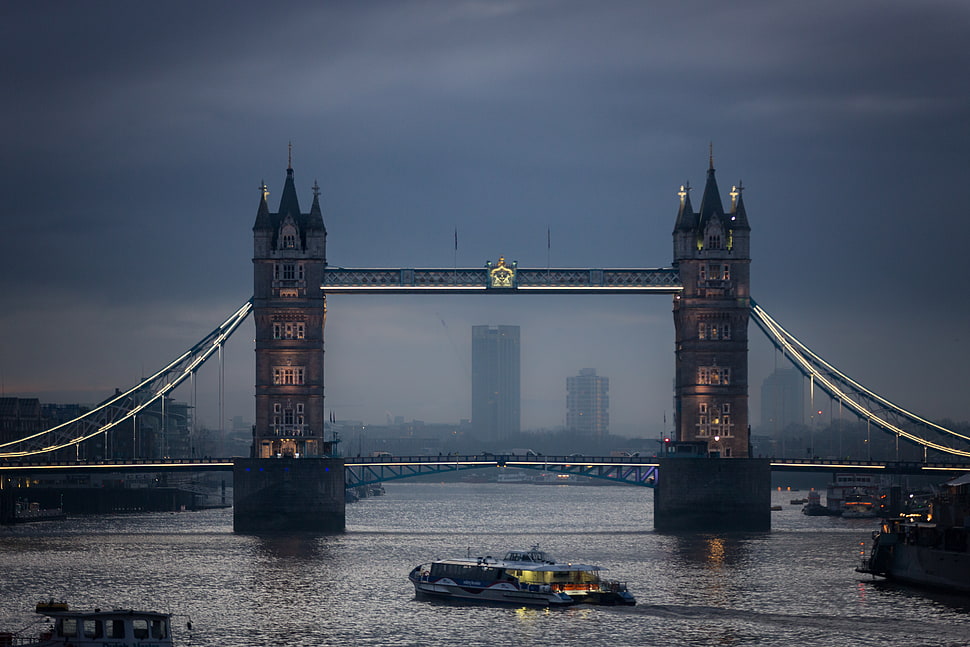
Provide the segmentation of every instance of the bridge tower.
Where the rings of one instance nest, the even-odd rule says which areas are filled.
[[[289,164],[277,213],[270,212],[267,202],[268,191],[263,184],[254,227],[254,301],[256,372],[255,396],[256,410],[251,459],[234,459],[234,530],[240,532],[291,531],[338,532],[346,528],[343,460],[335,457],[332,444],[324,439],[324,329],[326,305],[322,289],[326,264],[326,234],[319,201],[319,188],[314,183],[314,197],[309,213],[300,212],[292,168]]]
[[[252,454],[254,458],[323,456],[332,453],[324,438],[324,347],[325,297],[319,287],[323,284],[326,261],[326,233],[319,201],[319,189],[315,183],[313,200],[309,213],[301,213],[295,186],[293,168],[289,166],[277,213],[270,213],[267,202],[268,191],[263,184],[254,227],[254,302],[256,369],[256,412]]]
[[[739,458],[749,456],[748,396],[747,371],[748,338],[747,334],[750,290],[750,231],[739,185],[731,189],[731,209],[725,213],[720,197],[711,154],[706,183],[698,212],[692,209],[689,184],[681,187],[679,210],[673,234],[674,266],[678,268],[683,291],[674,297],[673,309],[675,328],[675,420],[676,441],[708,442],[708,450],[724,457]]]

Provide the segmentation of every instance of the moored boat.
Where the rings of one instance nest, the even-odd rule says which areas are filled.
[[[970,473],[946,484],[947,490],[932,500],[927,518],[907,517],[887,520],[882,523],[880,530],[873,533],[873,544],[870,554],[856,570],[903,583],[970,594]]]
[[[19,632],[0,632],[0,647],[102,647],[106,645],[133,647],[172,647],[173,643],[171,632],[170,614],[147,611],[119,610],[103,611],[97,608],[92,611],[71,610],[66,603],[50,601],[37,604],[35,611],[44,618],[37,620],[45,626],[33,635],[26,635],[29,628]]]
[[[439,560],[417,566],[408,574],[417,596],[470,601],[538,606],[564,606],[583,603],[609,605],[635,605],[635,598],[628,592],[626,583],[600,578],[601,566],[559,562],[535,546],[529,551],[509,551],[502,560],[490,557],[463,558]]]
[[[836,516],[840,513],[826,506],[821,505],[819,493],[813,490],[808,494],[807,503],[802,509],[803,514],[810,516]]]

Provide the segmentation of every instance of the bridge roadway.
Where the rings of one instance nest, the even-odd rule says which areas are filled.
[[[605,457],[501,455],[483,454],[477,455],[345,457],[345,488],[407,478],[493,467],[509,467],[582,476],[653,488],[659,477],[659,457]],[[9,478],[34,473],[180,472],[232,471],[233,458],[205,458],[199,459],[123,460],[55,462],[0,461],[0,476]],[[970,471],[970,462],[930,463],[906,461],[873,461],[822,459],[783,459],[769,458],[771,470],[789,472],[857,472],[887,474],[928,475],[948,476]],[[677,458],[669,460],[713,460],[701,458]]]

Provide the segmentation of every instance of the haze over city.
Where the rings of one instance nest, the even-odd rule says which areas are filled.
[[[255,3],[65,5],[43,2],[7,8],[0,41],[8,99],[0,108],[7,131],[0,164],[7,187],[0,251],[0,381],[4,395],[92,403],[152,372],[203,337],[252,295],[252,229],[262,181],[269,185],[271,209],[277,206],[290,153],[304,211],[319,181],[330,265],[341,267],[479,267],[504,255],[525,267],[670,267],[679,186],[703,187],[711,146],[722,197],[741,180],[752,231],[752,297],[818,353],[869,388],[929,418],[970,419],[963,367],[970,363],[967,339],[970,301],[960,279],[970,274],[963,243],[969,236],[970,89],[964,79],[970,58],[965,42],[970,6],[954,0],[923,3],[679,3],[668,8],[636,3],[510,2],[291,3],[271,8]],[[609,377],[613,433],[655,436],[672,417],[673,333],[670,296],[420,296],[331,296],[326,331],[327,406],[339,418],[382,424],[388,414],[439,423],[470,417],[470,326],[507,323],[522,326],[523,429],[556,428],[564,423],[565,378],[588,366]],[[254,402],[251,322],[226,347],[227,415],[251,416]],[[752,327],[750,378],[754,419],[761,379],[783,362]],[[199,404],[202,421],[218,426],[214,397]],[[214,392],[214,366],[200,377],[200,394]]]

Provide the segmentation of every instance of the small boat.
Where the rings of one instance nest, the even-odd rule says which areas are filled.
[[[436,561],[417,566],[408,574],[417,596],[458,600],[538,606],[565,606],[583,603],[606,605],[635,605],[635,598],[629,593],[625,582],[602,579],[599,574],[604,568],[592,565],[558,562],[536,546],[527,551],[509,551],[501,561],[490,556],[473,558],[469,557]]]
[[[170,627],[170,614],[146,611],[120,610],[103,611],[99,609],[88,611],[71,610],[67,603],[50,601],[37,604],[35,611],[44,618],[37,621],[46,625],[34,635],[25,635],[29,628],[20,632],[0,632],[0,647],[101,647],[105,645],[123,645],[127,647],[173,647],[173,642]]]
[[[819,493],[814,490],[810,492],[807,500],[808,502],[802,509],[803,514],[810,516],[839,516],[841,511],[832,509],[826,506],[821,505]]]

